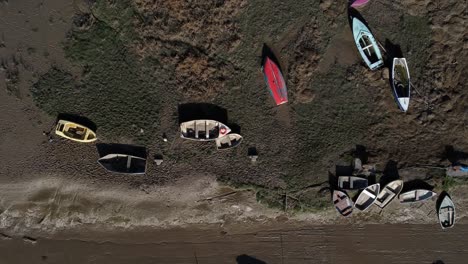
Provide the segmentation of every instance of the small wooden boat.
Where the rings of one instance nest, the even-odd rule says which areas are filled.
[[[437,195],[436,193],[428,190],[420,189],[416,189],[418,190],[407,191],[409,192],[402,193],[398,196],[401,203],[410,203],[422,201],[429,199]]]
[[[396,180],[387,184],[379,194],[375,202],[376,205],[383,209],[385,207],[397,196],[398,196],[402,189],[404,184],[402,180]]]
[[[272,60],[268,57],[265,57],[262,68],[265,80],[270,92],[273,97],[277,106],[288,102],[287,88],[285,81],[281,72],[277,64]]]
[[[100,158],[97,162],[102,166],[108,171],[117,173],[132,174],[144,174],[146,169],[146,159],[139,157],[130,155],[122,154],[109,154]]]
[[[442,200],[438,208],[438,216],[441,227],[444,229],[453,227],[455,223],[455,208],[454,204],[452,200],[448,194],[446,194],[444,198]]]
[[[241,135],[235,133],[231,133],[227,135],[216,139],[216,144],[217,150],[222,150],[236,147],[237,146],[241,143],[242,139],[243,139]]]
[[[358,177],[354,176],[339,176],[338,179],[338,186],[340,189],[349,190],[354,190],[363,189],[367,187],[368,185],[368,180],[365,178]]]
[[[350,6],[354,8],[358,8],[363,6],[367,4],[370,0],[356,0],[352,1],[352,2]]]
[[[214,120],[194,120],[192,121],[184,122],[180,124],[181,134],[182,138],[200,141],[208,141],[215,140],[218,138],[224,137],[226,135],[232,130],[222,123]]]
[[[346,217],[347,216],[351,215],[353,210],[353,202],[345,192],[337,190],[334,190],[332,198],[333,202],[334,205],[336,209],[341,215]]]
[[[352,21],[352,26],[355,43],[361,56],[365,62],[368,67],[372,70],[376,70],[383,65],[383,60],[381,52],[379,48],[376,40],[370,30],[362,21],[355,17],[351,17]]]
[[[410,80],[410,76],[408,66],[405,58],[393,58],[393,64],[391,74],[391,82],[395,99],[400,109],[405,112],[408,110],[410,98],[410,86],[411,88]]]
[[[364,211],[368,209],[375,201],[380,190],[380,184],[378,183],[369,186],[362,191],[359,195],[356,201],[354,206],[359,210]]]
[[[64,120],[59,120],[55,130],[55,134],[68,139],[79,142],[86,143],[92,142],[97,140],[96,133],[90,129],[85,126],[70,121]]]

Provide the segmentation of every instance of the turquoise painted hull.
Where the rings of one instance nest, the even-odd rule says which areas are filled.
[[[358,19],[354,17],[352,20],[352,24],[354,40],[360,54],[366,64],[371,70],[375,70],[379,68],[383,65],[383,60],[381,52],[375,39],[370,30],[363,22]]]

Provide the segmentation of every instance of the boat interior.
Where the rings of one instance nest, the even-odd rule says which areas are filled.
[[[363,34],[359,40],[359,44],[360,44],[362,50],[368,59],[371,63],[372,64],[379,61],[379,59],[376,53],[375,47],[371,39],[368,35]]]
[[[188,138],[203,139],[213,139],[218,137],[219,133],[219,123],[211,121],[201,120],[197,121],[189,122],[185,125],[185,129],[186,131],[184,136]]]
[[[409,93],[408,80],[406,72],[406,70],[403,66],[399,65],[396,65],[394,71],[393,82],[394,80],[395,91],[398,97],[401,98],[410,97]]]
[[[71,138],[82,140],[85,140],[87,129],[82,127],[76,126],[67,126],[63,132],[65,135]]]
[[[455,210],[454,209],[452,206],[448,206],[440,208],[440,216],[444,217],[444,219],[441,223],[443,227],[450,227],[453,225],[454,221]],[[445,217],[444,215],[445,213]]]

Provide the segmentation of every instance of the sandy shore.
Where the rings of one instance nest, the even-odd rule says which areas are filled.
[[[462,246],[468,234],[468,225],[458,225],[456,229],[443,231],[436,225],[361,225],[357,226],[343,225],[327,225],[313,226],[276,224],[274,228],[270,225],[258,226],[254,228],[240,225],[227,231],[217,226],[193,226],[185,229],[155,230],[143,229],[102,232],[84,228],[75,232],[63,232],[50,236],[1,238],[0,243],[0,263],[120,263],[225,263],[251,264],[318,263],[441,263],[462,264],[468,256],[468,251]]]

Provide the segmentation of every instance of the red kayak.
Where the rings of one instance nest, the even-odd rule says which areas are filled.
[[[288,102],[287,91],[286,85],[282,74],[277,64],[270,59],[271,58],[266,57],[262,68],[264,75],[265,80],[275,101],[277,105],[280,105]]]

